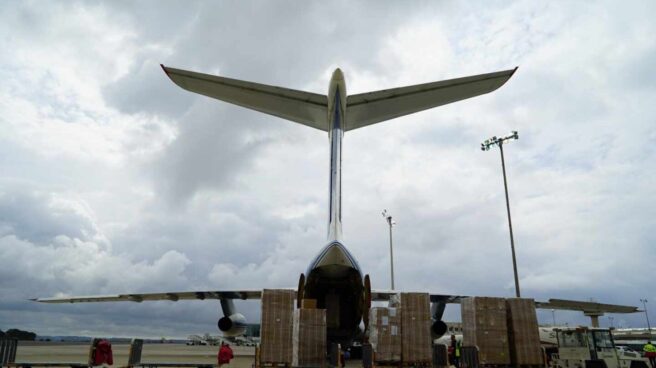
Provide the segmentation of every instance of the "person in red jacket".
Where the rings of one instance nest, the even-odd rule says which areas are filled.
[[[218,362],[219,366],[223,365],[224,364],[229,364],[231,359],[233,358],[233,352],[229,345],[223,342],[222,342],[218,354]]]
[[[111,344],[108,340],[103,339],[98,341],[96,345],[94,354],[93,365],[99,366],[100,365],[113,365],[113,356]]]

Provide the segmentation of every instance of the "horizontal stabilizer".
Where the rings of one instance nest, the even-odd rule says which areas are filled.
[[[347,105],[345,131],[352,130],[387,120],[488,93],[493,91],[502,86],[513,74],[517,68],[510,70],[467,77],[403,87],[347,96]]]
[[[289,120],[324,131],[328,131],[327,112],[327,97],[324,95],[232,79],[162,66],[163,69],[173,82],[183,89],[254,110]]]

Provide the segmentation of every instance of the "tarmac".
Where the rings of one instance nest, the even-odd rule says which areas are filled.
[[[16,363],[76,363],[87,364],[89,350],[89,344],[79,344],[48,342],[21,345],[20,341],[16,353]],[[184,344],[166,343],[143,344],[141,362],[148,363],[183,363],[216,364],[219,346],[189,346]],[[235,357],[227,367],[236,368],[251,368],[254,361],[254,347],[231,346]],[[114,366],[123,366],[127,365],[129,344],[118,344],[112,344]]]
[[[88,360],[89,344],[83,343],[38,342],[26,344],[19,343],[16,354],[16,363],[31,363],[35,365],[39,363],[73,363],[86,364]],[[205,364],[216,364],[219,346],[190,346],[178,343],[152,343],[143,345],[141,363],[182,363]],[[232,346],[234,358],[229,365],[224,365],[223,368],[252,368],[254,361],[255,347]],[[117,343],[112,345],[114,367],[127,366],[129,344]],[[351,360],[346,363],[347,367],[361,367],[361,360]]]

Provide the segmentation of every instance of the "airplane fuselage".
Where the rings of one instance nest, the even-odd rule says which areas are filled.
[[[364,305],[364,294],[363,275],[358,263],[342,242],[341,209],[341,170],[343,129],[346,107],[346,91],[344,78],[340,69],[336,69],[331,79],[328,97],[328,117],[330,124],[329,134],[330,144],[330,178],[329,187],[330,195],[327,243],[308,267],[305,276],[305,283],[302,298],[317,299],[317,308],[326,308],[326,317],[328,341],[345,343],[350,341],[357,335],[363,314]]]

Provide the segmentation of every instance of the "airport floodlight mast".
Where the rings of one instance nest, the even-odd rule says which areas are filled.
[[[516,297],[520,298],[520,291],[516,259],[512,226],[509,203],[509,199],[506,175],[504,155],[503,152],[503,145],[505,141],[518,139],[518,131],[512,131],[510,135],[501,138],[494,136],[491,138],[484,141],[481,145],[481,150],[488,151],[492,145],[497,145],[500,150],[505,193],[507,212],[510,236],[511,248],[513,265]]]
[[[643,308],[644,310],[647,323],[649,337],[651,340],[651,330],[650,323],[648,315],[647,307],[646,303],[649,301],[646,299],[640,299],[640,300],[643,304]]]
[[[394,276],[393,255],[393,250],[392,231],[392,227],[396,224],[394,220],[393,222],[392,216],[388,213],[386,209],[384,209],[382,213],[382,215],[386,220],[389,226],[390,251],[390,257],[391,279],[391,290],[395,290],[394,281]]]

